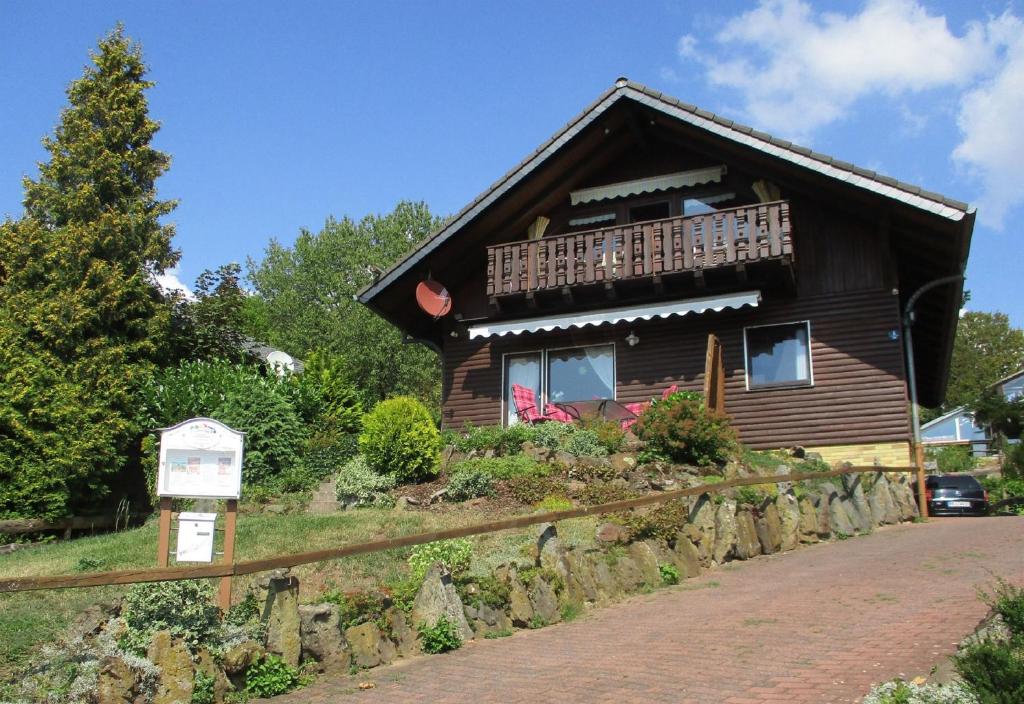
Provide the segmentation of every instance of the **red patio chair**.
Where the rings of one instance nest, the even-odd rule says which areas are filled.
[[[566,413],[560,409],[553,407],[545,415],[540,412],[537,405],[536,393],[533,389],[516,384],[512,384],[511,389],[516,412],[521,421],[531,424],[550,421],[565,422],[571,422],[572,418]]]
[[[637,417],[623,420],[621,426],[623,430],[629,430],[637,421],[640,414],[650,406],[650,401],[625,403],[623,406]],[[672,384],[663,391],[661,396],[664,401],[667,398],[678,391],[678,384]]]

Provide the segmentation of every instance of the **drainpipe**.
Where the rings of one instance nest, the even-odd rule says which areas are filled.
[[[915,462],[917,469],[917,481],[919,509],[922,518],[928,518],[927,501],[925,491],[924,464],[924,454],[921,438],[920,418],[919,414],[915,364],[912,337],[912,327],[915,321],[914,306],[921,296],[930,290],[943,285],[958,282],[964,280],[964,275],[962,273],[941,278],[930,282],[922,286],[910,297],[905,306],[903,314],[904,341],[907,361],[912,412],[912,425]]]

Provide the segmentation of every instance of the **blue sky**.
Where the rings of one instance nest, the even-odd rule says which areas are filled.
[[[156,145],[173,156],[172,168],[159,184],[162,197],[179,199],[176,246],[184,253],[176,277],[189,285],[203,268],[259,256],[271,237],[289,243],[302,228],[319,229],[326,217],[389,211],[399,199],[425,200],[437,214],[458,210],[623,75],[716,112],[977,206],[979,215],[968,272],[972,309],[1007,311],[1016,326],[1024,326],[1024,298],[1019,280],[1024,268],[1024,241],[1016,223],[1024,216],[1024,180],[1017,175],[1024,160],[1024,12],[1019,2],[899,0],[807,3],[798,0],[606,2],[182,2],[4,2],[0,8],[0,215],[19,215],[22,179],[44,155],[39,139],[56,125],[66,85],[80,74],[89,50],[119,19],[141,44],[156,87],[150,92],[151,114],[164,123]]]

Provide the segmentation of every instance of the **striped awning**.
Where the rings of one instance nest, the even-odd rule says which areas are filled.
[[[718,166],[666,174],[658,176],[580,189],[570,193],[571,205],[577,205],[583,203],[654,192],[676,188],[689,187],[706,183],[720,182],[726,171],[726,165]]]
[[[741,308],[745,306],[756,307],[760,300],[760,291],[748,291],[717,296],[688,299],[659,304],[613,308],[584,314],[570,314],[473,326],[469,328],[469,339],[566,329],[651,319]]]

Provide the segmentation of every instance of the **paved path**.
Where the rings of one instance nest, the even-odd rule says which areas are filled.
[[[523,703],[530,702],[645,702],[750,704],[779,701],[795,703],[856,702],[874,682],[925,674],[955,651],[955,642],[973,630],[988,609],[976,599],[976,587],[991,581],[989,570],[1019,583],[1024,580],[1024,517],[933,519],[930,523],[889,527],[871,535],[728,565],[684,584],[591,612],[574,622],[532,631],[520,631],[508,639],[476,641],[451,654],[410,659],[353,676],[323,677],[314,685],[273,701],[277,704],[337,702]],[[356,685],[370,680],[376,688],[360,692]]]

